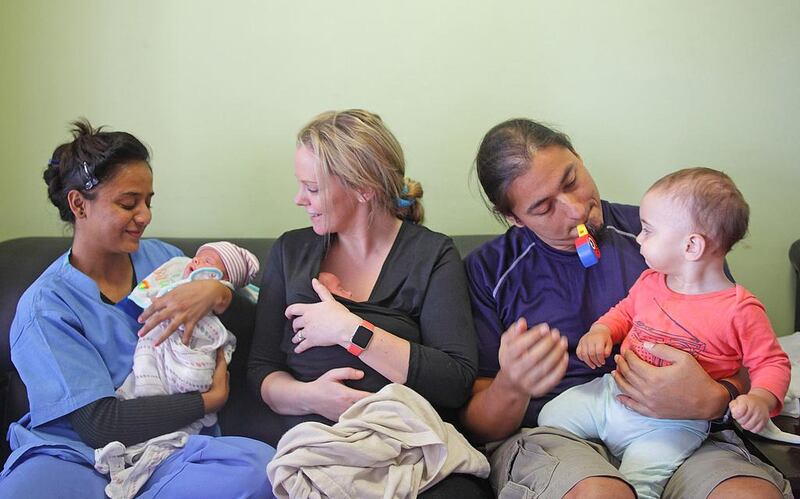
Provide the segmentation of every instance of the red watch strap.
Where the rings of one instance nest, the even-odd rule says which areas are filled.
[[[361,346],[353,342],[355,336],[362,327],[368,330],[372,333],[374,333],[374,325],[369,322],[363,319],[354,332],[346,348],[349,353],[356,356],[360,356],[366,348],[371,340],[371,334],[370,334],[369,338],[365,344]]]
[[[349,342],[346,348],[349,353],[355,356],[360,356],[361,353],[363,353],[364,349],[355,344],[351,342]]]

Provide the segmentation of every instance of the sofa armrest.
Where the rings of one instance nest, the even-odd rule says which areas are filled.
[[[800,331],[800,238],[790,246],[789,255],[789,259],[794,270],[796,291],[795,292],[795,331]]]

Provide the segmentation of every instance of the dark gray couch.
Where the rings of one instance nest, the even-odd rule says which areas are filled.
[[[0,332],[0,430],[2,434],[0,449],[0,468],[9,452],[5,436],[9,423],[17,420],[29,410],[26,390],[10,360],[9,331],[19,297],[48,265],[69,248],[72,239],[64,237],[29,237],[0,242]],[[218,416],[224,434],[250,436],[264,440],[263,426],[270,423],[263,418],[264,412],[259,401],[245,388],[245,366],[249,351],[254,324],[255,306],[243,299],[236,299],[221,319],[238,338],[237,351],[230,366],[230,396],[227,405]],[[264,265],[274,239],[268,238],[229,239],[229,241],[253,251]],[[481,243],[493,237],[489,235],[454,236],[455,243],[463,256]],[[164,238],[167,242],[175,245],[191,256],[202,243],[212,240],[208,238]]]

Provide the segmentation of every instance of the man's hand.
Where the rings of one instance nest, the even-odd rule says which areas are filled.
[[[671,362],[669,366],[657,367],[642,360],[629,350],[625,354],[616,356],[617,368],[612,375],[623,393],[616,398],[628,408],[648,417],[671,419],[713,419],[722,415],[729,400],[729,396],[726,389],[710,377],[691,354],[663,344],[650,344],[644,343],[655,356]]]
[[[550,392],[564,376],[568,364],[567,339],[561,336],[557,329],[550,329],[547,324],[539,324],[528,330],[526,320],[521,318],[509,327],[502,336],[498,355],[500,367],[497,377],[503,379],[508,385],[528,398],[540,397]]]

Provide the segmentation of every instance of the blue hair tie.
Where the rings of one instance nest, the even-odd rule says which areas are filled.
[[[400,197],[396,201],[397,206],[400,208],[407,208],[413,205],[416,199],[407,199]],[[404,186],[401,192],[401,196],[406,195],[410,192],[407,185]]]
[[[398,198],[396,201],[397,206],[400,208],[407,208],[411,206],[415,203],[415,199],[408,199]]]

